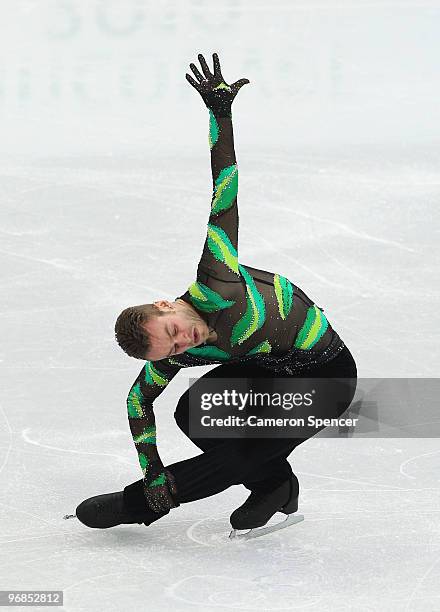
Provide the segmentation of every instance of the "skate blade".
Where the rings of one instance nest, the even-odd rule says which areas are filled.
[[[68,514],[63,516],[63,519],[76,518],[76,514]]]
[[[237,539],[246,540],[263,536],[268,534],[285,528],[292,525],[300,522],[304,520],[304,515],[298,515],[292,514],[287,516],[285,520],[270,526],[255,528],[250,530],[245,533],[237,533],[237,530],[233,529],[230,533],[229,538],[232,539]]]

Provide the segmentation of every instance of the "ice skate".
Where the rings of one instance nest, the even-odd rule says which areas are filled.
[[[299,489],[298,480],[294,474],[291,478],[272,491],[263,493],[259,492],[252,492],[244,504],[235,510],[231,515],[230,520],[232,528],[229,538],[248,539],[258,537],[284,528],[304,520],[304,516],[294,514],[298,508],[298,495]],[[272,525],[264,526],[277,511],[287,515],[287,518],[280,522]],[[236,533],[243,530],[248,530],[244,533]]]
[[[153,513],[146,507],[145,512],[137,514],[130,511],[124,503],[123,491],[95,496],[84,500],[76,509],[75,515],[64,515],[65,519],[76,517],[85,525],[89,527],[102,529],[116,526],[122,524],[132,524],[136,523],[141,524],[150,524],[150,514],[153,514],[153,518],[163,516],[160,514]]]

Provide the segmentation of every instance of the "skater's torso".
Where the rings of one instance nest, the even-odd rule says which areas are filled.
[[[275,359],[284,355],[295,347],[302,350],[322,351],[328,347],[334,334],[333,330],[322,311],[300,288],[282,275],[240,264],[239,268],[240,274],[235,279],[221,280],[215,277],[215,272],[203,267],[203,259],[199,266],[197,280],[186,292],[177,297],[195,308],[211,329],[215,330],[217,337],[214,342],[207,342],[168,359],[171,364],[192,365],[192,361],[186,362],[185,355],[192,355],[219,363],[253,355],[270,355]]]

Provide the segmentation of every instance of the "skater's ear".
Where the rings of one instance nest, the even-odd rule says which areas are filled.
[[[153,303],[154,304],[152,305],[159,309],[167,311],[169,310],[173,310],[174,308],[173,304],[167,300],[158,300]]]

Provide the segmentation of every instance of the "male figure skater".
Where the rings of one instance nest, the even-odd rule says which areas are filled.
[[[238,171],[234,148],[231,105],[238,92],[250,80],[242,78],[229,86],[223,78],[218,55],[213,53],[213,73],[202,55],[198,56],[203,74],[191,63],[191,68],[197,81],[186,73],[186,79],[201,96],[209,112],[209,140],[213,187],[207,234],[195,281],[173,302],[162,300],[125,309],[118,317],[115,327],[116,340],[127,355],[147,361],[130,389],[127,400],[129,423],[144,477],[120,491],[89,498],[78,506],[76,516],[89,527],[105,528],[124,523],[150,524],[179,505],[216,494],[235,484],[243,484],[252,492],[245,503],[232,513],[231,522],[233,529],[250,529],[261,527],[278,511],[293,514],[298,506],[299,484],[287,460],[288,454],[306,438],[216,439],[191,438],[204,451],[198,456],[163,467],[157,449],[153,402],[183,367],[220,364],[201,378],[244,378],[255,379],[282,376],[340,378],[350,378],[353,382],[328,410],[332,417],[337,417],[348,408],[355,392],[356,367],[353,357],[320,308],[294,283],[280,274],[253,268],[238,261]],[[179,400],[175,415],[178,426],[189,436],[189,390]]]

